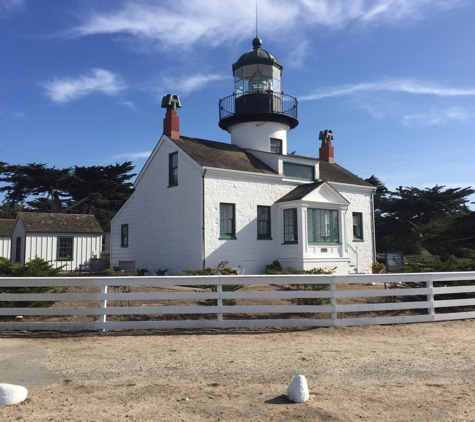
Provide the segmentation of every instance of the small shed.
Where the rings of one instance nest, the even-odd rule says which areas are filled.
[[[0,257],[2,257],[10,259],[11,249],[11,232],[15,219],[0,219]]]
[[[20,212],[15,219],[11,233],[11,258],[14,263],[25,263],[36,257],[49,261],[56,267],[62,267],[67,271],[73,271],[78,270],[80,265],[88,265],[91,258],[100,258],[103,231],[95,216],[82,214],[32,213]]]

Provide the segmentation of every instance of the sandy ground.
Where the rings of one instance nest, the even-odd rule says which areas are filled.
[[[7,421],[292,421],[475,421],[475,320],[442,323],[294,330],[282,329],[195,331],[184,330],[92,333],[52,333],[0,332],[0,382],[19,384],[28,388],[29,394],[25,403],[0,408],[0,419]],[[289,403],[285,397],[286,390],[294,375],[302,374],[307,377],[311,396],[309,401],[301,404]]]

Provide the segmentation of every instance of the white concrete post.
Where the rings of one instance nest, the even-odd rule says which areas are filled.
[[[336,286],[335,280],[336,279],[332,278],[330,286],[331,296],[332,316],[331,314],[332,321],[332,325],[336,325],[337,315],[336,307],[337,305],[337,300],[335,296]]]
[[[429,290],[430,288],[431,293],[427,295],[427,301],[429,302],[428,311],[428,315],[430,315],[435,316],[434,297],[434,291],[433,280],[428,280],[430,281],[426,281],[426,286]]]
[[[103,309],[107,308],[107,299],[106,301],[105,299],[100,301],[100,308]],[[106,321],[106,314],[104,313],[105,314],[101,314],[99,320],[100,323],[105,323]],[[101,294],[107,294],[107,290],[108,286],[101,286]],[[104,327],[101,331],[105,331]]]
[[[222,310],[222,296],[221,298],[222,292],[222,286],[221,281],[220,279],[217,283],[217,289],[218,295],[217,304],[218,308],[217,319],[218,319],[220,328],[222,328],[223,315]]]

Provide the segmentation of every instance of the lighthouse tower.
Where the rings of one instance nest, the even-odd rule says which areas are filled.
[[[253,49],[242,55],[237,62],[232,65],[234,80],[234,93],[219,101],[219,107],[220,117],[219,126],[231,134],[231,143],[246,149],[283,154],[287,155],[287,132],[298,125],[297,114],[297,99],[282,92],[281,78],[283,66],[272,54],[261,48],[262,42],[261,38],[256,38],[252,41]]]

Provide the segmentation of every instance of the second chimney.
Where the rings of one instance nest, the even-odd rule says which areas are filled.
[[[321,146],[319,149],[319,158],[328,162],[332,164],[334,163],[334,148],[332,145],[333,135],[332,130],[325,130],[319,132],[319,138],[322,142]]]
[[[180,100],[178,95],[173,95],[169,94],[164,96],[162,100],[162,107],[167,109],[165,117],[163,121],[163,133],[167,136],[171,138],[180,138],[180,123],[178,114],[177,109],[182,107],[181,106]]]

